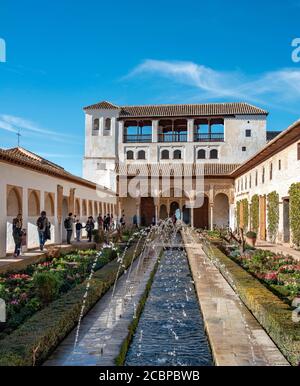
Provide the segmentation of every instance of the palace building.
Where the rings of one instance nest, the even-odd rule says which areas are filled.
[[[87,179],[103,185],[119,194],[119,212],[123,212],[129,222],[135,214],[141,224],[148,225],[155,219],[165,218],[179,210],[184,221],[196,227],[211,228],[215,225],[222,226],[234,225],[235,184],[232,172],[262,148],[273,133],[267,133],[266,122],[268,113],[264,110],[246,103],[224,103],[181,105],[120,106],[104,101],[85,108],[85,155],[83,165],[83,176]],[[149,185],[135,190],[140,190],[138,197],[120,195],[125,176],[129,187],[130,180],[140,174],[141,170],[146,171],[146,180],[155,179],[155,189]],[[193,181],[187,190],[183,182],[186,171],[177,177],[176,171],[183,167],[189,168],[187,173]],[[187,202],[193,203],[200,190],[204,197],[202,206],[190,208]],[[163,180],[164,172],[171,169],[169,188],[165,191]],[[198,177],[203,177],[203,185],[199,191],[196,186]]]

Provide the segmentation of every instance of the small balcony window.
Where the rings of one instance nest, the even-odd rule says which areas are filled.
[[[124,142],[127,143],[147,143],[152,142],[152,122],[150,121],[125,121],[124,126]]]
[[[207,119],[196,119],[194,122],[195,127],[194,130],[194,141],[197,142],[224,142],[224,120],[222,119],[213,119],[209,120]]]
[[[92,135],[96,136],[99,135],[99,126],[100,128],[99,119],[97,118],[95,118],[93,122],[93,128]]]
[[[185,119],[174,119],[176,120],[169,119],[159,120],[159,137],[158,135],[159,142],[187,142],[187,120]]]
[[[110,136],[111,134],[111,120],[112,119],[108,118],[106,119],[105,120],[105,124],[103,134],[105,136]]]

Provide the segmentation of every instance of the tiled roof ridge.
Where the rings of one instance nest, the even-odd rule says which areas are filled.
[[[0,149],[0,161],[2,160],[22,167],[23,166],[40,172],[46,174],[54,176],[58,178],[65,179],[69,181],[83,185],[93,189],[102,189],[110,193],[110,190],[106,188],[96,184],[93,182],[72,174],[61,167],[43,158],[36,155],[28,150],[23,148],[17,147],[18,148],[6,149]],[[38,158],[32,157],[34,156]]]

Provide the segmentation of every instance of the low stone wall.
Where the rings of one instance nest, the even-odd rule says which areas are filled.
[[[210,244],[202,246],[203,250],[218,268],[228,282],[240,297],[244,303],[253,314],[292,365],[298,365],[300,361],[300,323],[293,322],[292,317],[292,308],[281,300],[250,274],[224,254],[215,246]]]

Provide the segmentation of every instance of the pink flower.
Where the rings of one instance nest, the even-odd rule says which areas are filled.
[[[268,272],[263,275],[263,279],[271,281],[276,281],[277,279],[277,273],[275,272]]]

